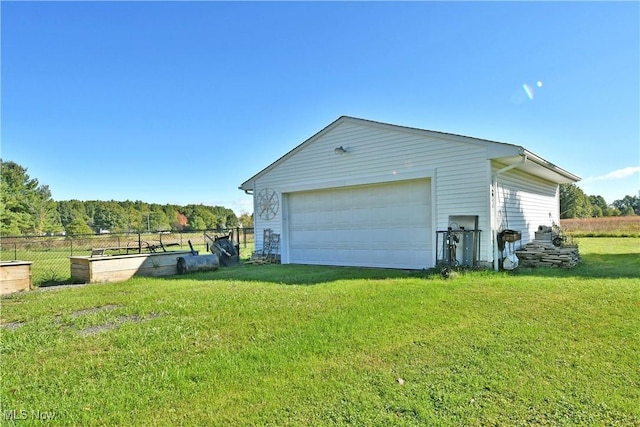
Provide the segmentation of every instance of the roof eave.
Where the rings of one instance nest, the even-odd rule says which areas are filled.
[[[527,150],[524,150],[526,155],[527,159],[536,164],[544,168],[558,177],[554,181],[560,184],[574,183],[580,181],[582,178],[569,172]]]

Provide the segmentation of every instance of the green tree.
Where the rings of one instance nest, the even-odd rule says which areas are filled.
[[[254,219],[253,214],[249,214],[245,212],[242,212],[239,219],[239,224],[244,228],[252,228],[254,223]]]
[[[200,217],[196,215],[189,218],[188,229],[193,230],[203,230],[207,228],[205,221]]]
[[[560,184],[560,218],[584,218],[592,216],[592,207],[588,196],[578,187],[574,184]]]
[[[640,215],[640,199],[638,196],[634,196],[626,195],[623,199],[617,200],[613,202],[613,206],[619,210],[622,215]]]
[[[44,185],[39,187],[29,200],[29,207],[33,222],[33,232],[38,235],[43,234],[49,234],[61,232],[63,229],[57,209],[57,203],[53,200],[48,186]]]
[[[188,229],[193,230],[214,229],[218,229],[219,227],[218,217],[206,206],[202,204],[195,205],[191,204],[185,207],[183,213],[188,218]]]
[[[123,211],[123,215],[125,223],[124,231],[129,232],[139,231],[141,226],[141,221],[140,217],[139,212],[136,207],[136,202],[132,202],[128,200],[127,201],[119,203]]]
[[[225,218],[225,224],[222,226],[225,228],[234,228],[239,226],[239,220],[235,213],[232,209],[226,208],[220,208],[224,210]]]
[[[598,195],[598,196],[592,195],[588,197],[590,203],[592,207],[592,215],[590,216],[596,217],[609,216],[609,207],[603,197]]]
[[[112,201],[107,202],[97,202],[93,217],[93,225],[96,230],[108,230],[112,232],[126,231],[128,223],[124,209],[116,202]]]
[[[56,209],[56,203],[52,199],[48,186],[39,184],[38,180],[27,175],[27,169],[14,162],[7,162],[0,160],[0,232],[4,235],[37,234],[43,234],[49,232],[61,231],[62,227]]]
[[[624,206],[621,212],[621,215],[624,216],[633,216],[636,214],[632,207],[630,206]]]
[[[88,225],[86,221],[79,217],[72,220],[65,228],[67,235],[76,235],[93,234],[94,230]]]
[[[142,214],[142,231],[156,231],[171,230],[171,224],[161,206],[156,204],[150,206],[150,210]]]
[[[211,221],[207,224],[207,228],[220,230],[224,230],[236,227],[238,226],[238,219],[233,210],[231,209],[219,206],[206,206],[206,208],[212,216]]]
[[[78,200],[71,200],[67,201],[57,201],[57,209],[61,224],[65,229],[71,222],[78,218],[83,220],[86,222],[88,218],[84,207],[84,203]]]
[[[157,204],[153,204],[151,207],[150,218],[153,226],[152,229],[156,231],[165,231],[171,229],[171,223],[163,209],[161,205]]]

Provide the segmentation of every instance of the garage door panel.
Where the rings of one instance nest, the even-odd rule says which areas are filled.
[[[432,264],[431,244],[432,238],[430,196],[430,180],[421,180],[326,190],[292,193],[288,195],[288,226],[289,262],[331,265],[351,265],[408,268],[422,268]]]

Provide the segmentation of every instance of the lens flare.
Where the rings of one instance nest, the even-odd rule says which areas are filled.
[[[533,100],[534,96],[533,89],[526,83],[522,85],[522,86],[526,94],[530,100]]]

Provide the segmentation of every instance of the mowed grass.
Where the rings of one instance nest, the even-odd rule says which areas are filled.
[[[38,417],[49,416],[55,425],[223,425],[453,425],[640,425],[640,239],[580,239],[583,264],[572,270],[531,269],[510,273],[478,272],[460,274],[450,281],[421,273],[387,270],[279,265],[243,265],[211,272],[160,279],[137,278],[121,283],[33,291],[2,300],[2,379],[1,383],[2,423],[12,424],[12,409],[18,425],[42,425]]]

